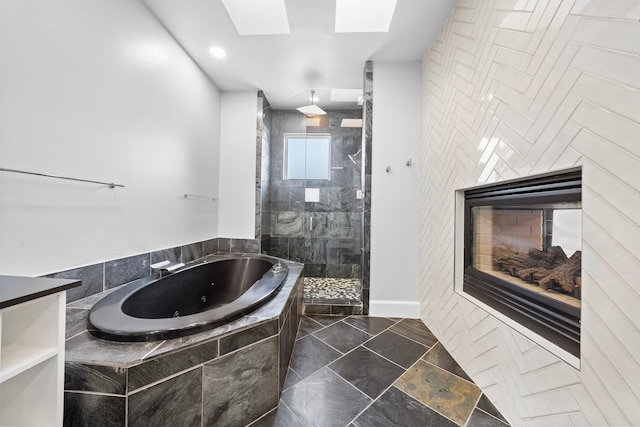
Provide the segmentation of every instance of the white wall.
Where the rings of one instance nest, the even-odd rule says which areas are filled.
[[[421,285],[422,319],[513,425],[584,426],[640,426],[640,218],[640,43],[640,8],[637,0],[518,2],[461,0],[423,63],[422,215]],[[582,307],[580,370],[573,367],[454,291],[454,190],[461,188],[575,166],[583,166]]]
[[[418,273],[419,269],[419,220],[420,148],[421,70],[420,63],[389,63],[373,62],[373,90],[374,98],[373,109],[371,241],[370,312],[373,316],[419,317]],[[406,162],[411,159],[413,164],[406,167]],[[391,171],[387,174],[386,167],[391,165]]]
[[[252,239],[255,237],[256,145],[257,101],[257,91],[244,91],[242,92],[225,92],[222,97],[220,152],[222,161],[220,167],[220,205],[219,237]]]
[[[68,0],[52,2],[47,0],[2,1],[0,8],[0,167],[120,183],[127,187],[113,189],[103,186],[0,172],[0,274],[37,275],[158,249],[217,237],[217,204],[202,200],[184,200],[183,193],[216,195],[218,188],[220,93],[149,13],[140,2],[127,0]]]

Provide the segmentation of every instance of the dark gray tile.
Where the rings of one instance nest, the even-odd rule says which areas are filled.
[[[66,308],[66,313],[65,340],[85,330],[87,325],[86,324],[89,311],[88,309],[72,308]]]
[[[343,316],[319,315],[311,315],[307,317],[309,317],[313,320],[325,326],[329,326],[343,319],[345,317]]]
[[[211,239],[203,242],[203,256],[214,254],[218,252],[218,239]]]
[[[265,416],[261,418],[249,426],[252,427],[305,427],[289,409],[286,405],[280,404],[277,408],[273,410]]]
[[[296,341],[290,365],[290,367],[303,377],[306,377],[340,357],[341,353],[325,344],[323,342],[311,335]]]
[[[116,260],[105,262],[105,289],[110,289],[143,277],[150,275],[150,253],[144,253],[146,254],[137,255]]]
[[[405,368],[409,368],[414,363],[427,351],[426,347],[388,330],[387,330],[363,345],[371,350]]]
[[[426,361],[435,365],[471,382],[473,382],[469,376],[466,373],[458,364],[440,342],[439,342],[431,348],[423,358]]]
[[[194,243],[182,246],[181,249],[182,262],[187,263],[203,257],[204,256],[203,251],[203,246],[202,242],[197,242],[199,243]]]
[[[354,425],[358,427],[385,427],[392,426],[415,427],[433,426],[442,427],[458,427],[458,425],[412,398],[394,387],[391,387],[377,400],[368,408],[354,421]]]
[[[237,253],[260,253],[260,240],[254,239],[232,239],[230,245],[230,252]]]
[[[343,322],[338,322],[314,333],[315,336],[327,344],[340,351],[346,353],[368,340],[372,336],[358,329]]]
[[[502,415],[499,410],[498,410],[484,393],[483,393],[477,404],[477,408],[481,409],[485,412],[497,418],[505,423],[507,423],[506,419]]]
[[[373,399],[377,397],[405,372],[405,370],[363,347],[359,347],[328,366],[333,370],[353,385]]]
[[[332,308],[330,304],[310,304],[305,302],[304,307],[304,313],[307,315],[324,315],[322,314],[331,315],[331,308]],[[307,267],[305,264],[305,268]]]
[[[376,335],[380,333],[391,326],[397,322],[387,318],[381,318],[365,316],[350,316],[343,321],[362,330],[372,335]]]
[[[286,376],[286,378],[283,389],[286,389],[296,384],[303,379],[303,378],[290,368],[288,368]]]
[[[82,280],[81,286],[70,289],[66,292],[66,296],[67,304],[85,297],[96,294],[103,291],[103,287],[104,277],[103,273],[104,265],[101,263],[55,273],[48,275],[45,277]]]
[[[278,320],[273,320],[262,324],[253,326],[249,328],[235,333],[229,336],[224,337],[220,339],[220,354],[221,356],[266,338],[277,334],[278,330]]]
[[[404,319],[389,329],[393,331],[413,340],[421,343],[428,347],[433,346],[438,340],[424,324],[421,320],[415,319]]]
[[[63,425],[66,427],[87,426],[98,427],[124,427],[126,418],[125,411],[125,397],[108,396],[95,394],[76,393],[64,392],[64,412]]]
[[[321,427],[342,427],[346,425],[371,402],[369,398],[350,385],[343,379],[328,368],[324,368],[284,392],[281,398],[297,417],[308,427],[316,426]]]
[[[198,368],[128,396],[128,427],[145,426],[158,426],[162,425],[169,426],[175,425],[188,426],[199,426],[202,418],[201,412],[202,404],[202,368]]]
[[[66,362],[64,370],[64,390],[85,391],[124,395],[126,390],[126,368],[113,367],[109,366],[92,365],[70,362]]]
[[[347,305],[343,305],[331,304],[331,315],[339,315],[343,316],[354,315],[362,314],[362,308],[361,304]]]
[[[204,402],[204,426],[244,426],[257,419],[277,406],[279,389],[278,364],[278,339],[274,337],[242,349],[234,353],[220,358],[204,366],[204,380],[203,393],[207,397]]]
[[[218,252],[223,253],[230,253],[231,251],[231,239],[227,238],[218,238]]]
[[[301,317],[299,326],[297,334],[297,338],[299,339],[324,327],[325,326],[313,320],[307,316]]]
[[[173,263],[177,263],[181,262],[181,247],[175,247],[173,248],[169,248],[151,252],[151,264],[153,264],[164,261],[169,261]]]
[[[509,425],[479,409],[475,409],[471,415],[466,425],[470,427],[506,427]]]
[[[131,391],[167,377],[181,371],[214,359],[218,356],[218,341],[214,340],[203,344],[149,360],[141,364],[133,366],[129,368],[128,383],[128,390]]]

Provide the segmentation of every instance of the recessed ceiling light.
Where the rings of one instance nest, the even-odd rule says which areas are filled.
[[[265,35],[286,34],[290,33],[289,23],[285,4],[285,0],[221,0],[226,9],[239,35]]]
[[[227,55],[226,51],[220,47],[216,46],[212,46],[209,50],[210,54],[214,57],[220,59],[225,58]]]
[[[335,33],[352,32],[388,32],[396,5],[397,0],[336,0],[336,8]]]

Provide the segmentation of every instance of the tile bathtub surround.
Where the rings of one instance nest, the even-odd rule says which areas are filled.
[[[67,309],[70,315],[69,321],[78,332],[66,340],[65,367],[65,426],[94,425],[122,426],[149,425],[232,425],[247,425],[276,407],[284,383],[301,313],[302,277],[302,265],[288,262],[289,274],[281,289],[275,297],[244,317],[211,330],[170,340],[126,343],[102,340],[94,337],[86,331],[86,314],[81,316],[80,311],[87,312],[104,294],[95,295],[70,303]],[[202,401],[203,391],[208,400]]]
[[[303,316],[279,406],[250,426],[291,427],[332,426],[337,427],[437,426],[450,427],[507,427],[508,424],[479,388],[473,383],[446,350],[420,321],[409,319],[372,318],[364,316]],[[390,351],[389,346],[379,345],[390,338],[387,333],[397,337],[393,344],[399,351]],[[409,357],[401,351],[412,344]]]
[[[45,276],[45,277],[78,279],[82,281],[82,285],[67,292],[67,302],[72,302],[119,286],[152,274],[150,265],[161,261],[168,260],[175,263],[180,262],[187,263],[211,254],[220,253],[260,253],[260,241],[255,239],[241,239],[217,238],[204,241],[127,257],[54,273]]]

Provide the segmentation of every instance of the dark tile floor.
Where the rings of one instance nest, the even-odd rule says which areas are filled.
[[[361,316],[303,316],[280,403],[276,409],[254,423],[250,427],[327,427],[456,426],[507,427],[507,423],[490,401],[470,379],[431,332],[419,320],[380,318]]]

